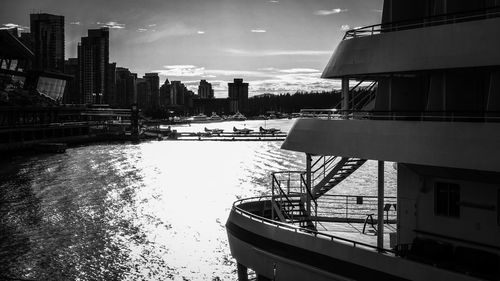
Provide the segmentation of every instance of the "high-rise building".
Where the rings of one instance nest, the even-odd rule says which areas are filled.
[[[41,70],[46,70],[64,73],[65,49],[64,22],[64,16],[53,15],[51,14],[41,13],[39,14],[30,14],[30,29],[31,31],[33,52],[35,53],[35,60],[34,67]]]
[[[109,28],[102,28],[100,29],[88,30],[88,37],[83,37],[78,47],[78,57],[80,69],[80,90],[84,103],[88,103],[101,104],[107,102],[109,87],[108,89],[109,61]]]
[[[146,73],[144,77],[143,78],[147,80],[149,83],[151,96],[150,97],[150,102],[148,106],[149,107],[154,110],[159,108],[159,82],[160,84],[158,73]]]
[[[214,98],[214,92],[212,86],[212,84],[207,82],[206,80],[201,80],[198,89],[198,95],[200,99],[210,99]]]
[[[107,81],[107,86],[106,84],[107,89],[106,93],[106,97],[105,101],[112,107],[116,107],[118,106],[116,88],[116,62],[108,64]]]
[[[69,75],[73,77],[73,79],[69,80],[64,93],[63,99],[63,103],[68,104],[81,104],[82,102],[80,93],[79,89],[79,67],[77,58],[70,58],[65,61],[65,66],[64,73]]]
[[[237,78],[235,78],[233,83],[228,83],[228,94],[230,99],[236,102],[234,107],[236,107],[237,111],[244,113],[247,111],[248,107],[248,83],[243,83],[243,79]]]
[[[162,86],[160,88],[160,97],[159,99],[160,107],[166,107],[168,104],[169,106],[170,96],[171,86],[169,81],[167,78],[166,80]]]
[[[184,84],[179,81],[172,81],[171,83],[170,100],[170,104],[175,106],[176,105],[184,105],[185,103],[185,97],[187,90]]]
[[[136,102],[136,76],[130,72],[128,68],[116,67],[116,98],[117,106],[123,108],[129,108],[132,104]]]
[[[144,78],[138,78],[136,81],[137,102],[139,108],[143,110],[149,110],[150,108],[151,96],[151,88],[150,84],[148,80]]]

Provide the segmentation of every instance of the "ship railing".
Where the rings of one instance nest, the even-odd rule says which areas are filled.
[[[306,215],[310,217],[316,217],[317,215],[318,204],[311,192],[310,188],[307,188],[307,183],[305,177],[306,171],[279,171],[271,174],[272,180],[272,186],[271,190],[273,206],[278,206],[279,210],[284,216],[292,222],[294,222],[294,215],[299,212],[307,210],[305,205],[307,201],[308,197],[312,204],[313,209],[308,213]],[[300,200],[300,204],[303,204],[303,210],[301,210],[299,206],[294,205],[293,200]],[[275,210],[273,207],[272,212],[272,219],[275,219]]]
[[[377,196],[369,196],[337,195],[325,194],[317,199],[319,204],[316,220],[321,221],[346,222],[353,223],[363,223],[370,217],[375,224],[378,219],[377,214],[378,204],[378,200]],[[382,218],[385,224],[395,224],[397,220],[397,197],[384,197],[384,218]]]
[[[305,118],[311,118],[331,120],[361,120],[365,119],[370,120],[407,121],[425,121],[448,122],[500,122],[500,111],[417,111],[407,110],[403,111],[359,110],[354,110],[351,109],[347,110],[336,110],[336,114],[326,118],[323,116],[308,116]]]
[[[347,40],[353,38],[364,37],[387,32],[391,32],[412,29],[455,23],[499,17],[500,15],[500,7],[497,6],[478,10],[445,14],[436,15],[427,17],[423,17],[415,19],[391,22],[356,28],[346,31],[343,40]]]
[[[267,201],[272,200],[272,196],[263,196],[259,197],[256,197],[241,199],[233,203],[232,211],[245,217],[251,220],[274,227],[287,230],[306,235],[313,236],[317,238],[329,240],[332,242],[342,243],[348,245],[359,248],[376,251],[380,253],[393,256],[397,254],[396,252],[390,249],[383,248],[357,241],[337,236],[306,228],[301,227],[291,224],[270,219],[245,210],[239,206],[245,203]]]

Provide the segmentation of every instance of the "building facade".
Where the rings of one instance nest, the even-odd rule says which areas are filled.
[[[155,110],[159,108],[159,82],[160,84],[158,73],[146,73],[143,78],[149,82],[150,90],[150,95],[148,107],[153,110]]]
[[[212,84],[207,82],[206,80],[201,80],[199,84],[198,91],[198,95],[200,99],[210,99],[214,98],[214,92],[212,86]]]
[[[108,94],[109,56],[109,29],[107,28],[88,30],[88,36],[82,38],[81,42],[78,47],[78,57],[80,69],[80,90],[82,97],[84,103],[101,104],[106,103],[108,98]]]
[[[230,99],[233,100],[232,110],[234,111],[238,111],[244,113],[246,113],[248,109],[248,83],[243,83],[243,79],[237,78],[236,77],[232,83],[228,83],[228,94]]]
[[[23,40],[27,41],[32,40],[32,47],[35,54],[35,59],[34,66],[36,69],[45,70],[56,72],[64,73],[65,53],[64,16],[53,15],[51,14],[42,13],[38,14],[30,14],[30,24],[31,36],[25,36]]]
[[[116,67],[116,99],[117,107],[123,108],[127,108],[137,101],[136,94],[136,76],[130,72],[128,68]]]

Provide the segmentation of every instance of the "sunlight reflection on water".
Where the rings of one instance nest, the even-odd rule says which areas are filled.
[[[270,172],[278,170],[295,170],[304,168],[304,155],[282,150],[279,142],[209,142],[155,141],[137,144],[103,144],[68,149],[65,154],[32,156],[28,159],[18,159],[0,181],[1,232],[0,276],[42,280],[208,280],[215,279],[236,280],[236,265],[230,255],[224,225],[233,202],[238,199],[269,193]],[[375,162],[370,162],[360,171],[357,179],[348,179],[362,192],[375,193],[372,176],[376,167]],[[264,121],[247,121],[243,123],[233,122],[210,124],[210,127],[231,127],[238,125],[257,129]],[[293,123],[289,120],[266,121],[267,127],[279,127],[286,131]],[[388,165],[388,182],[394,186],[394,171]],[[206,124],[195,124],[189,130],[203,129]],[[338,191],[344,193],[345,186]]]

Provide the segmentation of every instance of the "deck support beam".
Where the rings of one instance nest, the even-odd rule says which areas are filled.
[[[247,267],[239,263],[237,263],[237,267],[238,281],[248,281],[248,272]]]
[[[377,247],[381,249],[384,247],[384,161],[378,161],[378,198],[377,227]]]
[[[306,191],[306,210],[308,215],[310,216],[311,214],[311,201],[312,199],[309,194],[312,192],[312,174],[311,176],[312,170],[312,158],[311,154],[306,153],[306,182],[307,186],[304,188],[308,189]]]
[[[341,87],[341,98],[342,102],[341,104],[342,116],[343,114],[346,118],[348,116],[349,102],[349,78],[345,77],[342,78]]]

